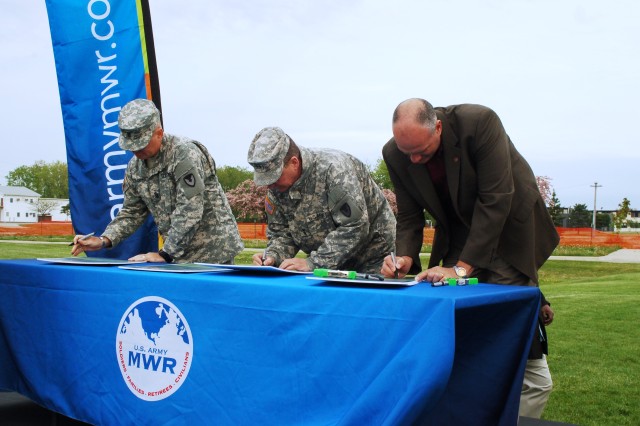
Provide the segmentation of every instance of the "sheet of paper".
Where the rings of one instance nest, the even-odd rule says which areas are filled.
[[[196,264],[228,269],[247,272],[265,274],[312,274],[312,272],[297,271],[291,270],[286,270],[271,266],[244,265],[213,264],[207,263],[196,263]]]
[[[410,278],[404,279],[399,279],[385,278],[384,280],[370,279],[354,279],[331,277],[320,277],[310,276],[305,279],[323,281],[331,283],[335,283],[343,285],[348,284],[354,286],[360,286],[364,285],[373,286],[399,286],[408,287],[419,283],[421,283]]]
[[[66,257],[64,258],[37,258],[37,260],[46,262],[51,263],[73,265],[107,266],[121,265],[142,263],[144,262],[131,262],[127,260],[113,259],[109,258],[91,257]]]
[[[144,264],[127,265],[117,266],[122,269],[156,272],[187,273],[195,273],[218,272],[228,272],[231,270],[222,268],[200,264],[192,263],[174,263],[170,264],[162,263],[142,263]]]

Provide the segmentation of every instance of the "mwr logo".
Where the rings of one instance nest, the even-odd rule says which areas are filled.
[[[116,338],[116,352],[119,366],[124,380],[128,388],[139,398],[148,401],[156,401],[166,398],[178,390],[185,380],[191,365],[193,354],[193,343],[190,329],[186,320],[175,306],[167,300],[156,296],[150,296],[139,299],[128,308],[120,321]]]

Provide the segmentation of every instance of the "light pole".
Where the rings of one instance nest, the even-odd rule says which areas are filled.
[[[593,212],[592,231],[592,235],[594,231],[595,233],[596,225],[596,205],[597,189],[598,187],[602,187],[602,185],[598,185],[597,181],[593,185],[590,186],[594,188],[594,197]]]

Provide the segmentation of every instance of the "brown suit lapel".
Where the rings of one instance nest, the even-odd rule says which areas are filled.
[[[408,172],[412,179],[420,195],[423,199],[423,205],[438,223],[446,223],[446,218],[440,201],[437,195],[430,176],[425,165],[421,164],[410,164],[408,168]]]
[[[457,137],[447,121],[443,119],[439,116],[442,121],[442,127],[441,142],[444,152],[444,157],[445,165],[448,187],[452,201],[455,212],[459,212],[458,196],[460,181],[460,165],[462,156]]]

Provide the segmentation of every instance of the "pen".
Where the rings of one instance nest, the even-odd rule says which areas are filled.
[[[394,278],[398,279],[399,275],[397,268],[395,252],[392,251],[391,254],[392,261],[394,266]]]
[[[85,235],[78,240],[86,240],[95,234],[95,232],[91,232],[91,233]],[[74,244],[72,241],[69,245],[69,246],[73,246]]]
[[[262,260],[263,265],[264,263],[265,262],[267,258],[267,254],[266,249],[263,251]]]
[[[378,274],[357,273],[356,273],[356,278],[360,279],[364,279],[375,280],[384,281],[384,277],[382,275]]]

